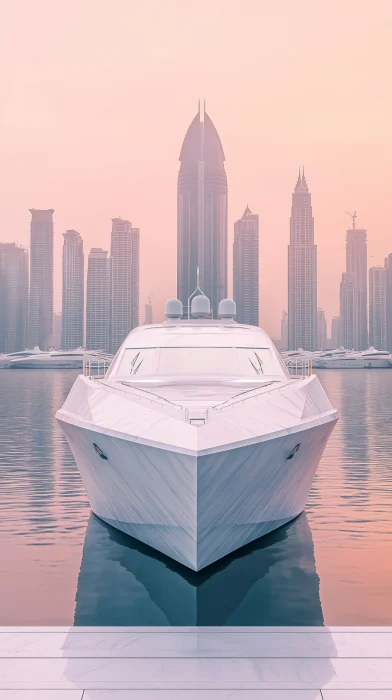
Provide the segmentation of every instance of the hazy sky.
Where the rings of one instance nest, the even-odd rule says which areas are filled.
[[[368,228],[370,265],[381,264],[392,248],[391,198],[392,152],[392,0],[283,0],[0,0],[1,19],[0,34],[1,121],[0,134],[0,239],[29,244],[29,208],[55,208],[55,308],[61,308],[61,234],[67,228],[79,230],[84,240],[86,257],[91,246],[109,247],[111,218],[119,215],[141,228],[141,321],[144,318],[144,297],[156,286],[154,316],[160,316],[164,299],[176,294],[176,184],[180,147],[186,130],[197,109],[198,97],[206,99],[207,109],[219,132],[225,150],[229,192],[230,287],[233,224],[247,205],[260,216],[261,324],[272,334],[279,335],[281,309],[287,307],[287,252],[291,198],[299,164],[303,164],[312,195],[318,253],[319,303],[330,317],[338,312],[338,288],[344,264],[345,230],[350,220],[345,212],[358,209],[358,224]]]

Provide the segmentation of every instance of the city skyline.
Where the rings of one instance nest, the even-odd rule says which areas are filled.
[[[0,341],[4,348],[24,349],[21,340],[25,335],[27,315],[27,344],[32,348],[40,343],[47,348],[53,344],[55,332],[48,330],[58,316],[62,319],[61,348],[70,349],[86,344],[90,349],[108,349],[115,353],[128,332],[140,324],[140,230],[133,227],[130,221],[117,217],[112,220],[110,257],[100,248],[91,248],[88,260],[88,269],[96,257],[107,257],[109,280],[107,297],[108,315],[103,307],[101,299],[105,284],[96,277],[93,284],[84,275],[83,239],[77,231],[68,229],[63,235],[62,272],[62,314],[55,312],[50,325],[48,316],[53,300],[53,242],[54,236],[53,209],[45,210],[30,209],[31,217],[30,232],[30,291],[28,298],[22,291],[17,319],[14,302],[11,316],[7,309],[7,296],[15,297],[15,284],[6,272],[4,251],[25,252],[28,261],[28,251],[16,243],[0,243],[2,251],[0,285],[6,296],[6,304],[0,316]],[[289,312],[283,311],[280,336],[277,340],[280,349],[322,349],[339,345],[347,348],[366,349],[369,343],[379,349],[389,348],[392,335],[392,253],[384,259],[384,266],[367,266],[367,230],[356,228],[357,211],[352,216],[352,228],[346,230],[346,268],[341,277],[339,296],[340,316],[334,316],[328,325],[325,311],[317,305],[317,247],[314,243],[314,223],[310,193],[303,169],[299,173],[292,197],[288,265],[288,273],[292,296],[287,299]],[[242,217],[234,224],[233,261],[233,296],[237,297],[239,322],[257,324],[258,312],[259,263],[258,218],[247,206]],[[150,323],[153,315],[151,295],[156,292],[156,287],[146,298],[144,323]],[[186,148],[189,152],[189,134],[195,122],[204,130],[199,113],[192,123],[185,138]],[[102,318],[105,326],[107,314],[110,319],[106,335],[97,330]],[[218,134],[210,121],[219,152],[223,154]],[[19,340],[11,346],[8,337],[15,336],[16,325]],[[296,338],[290,337],[290,308],[292,313],[291,332],[295,331]],[[43,338],[33,345],[34,334]],[[86,322],[84,296],[87,285]],[[190,289],[191,276],[186,281]],[[381,299],[379,292],[381,285],[383,290]],[[28,305],[28,314],[22,305]],[[99,348],[95,344],[99,335]],[[194,203],[199,204],[199,195]]]
[[[303,162],[312,190],[319,260],[318,302],[330,320],[339,310],[338,290],[345,257],[345,231],[349,222],[346,211],[360,210],[358,225],[369,230],[369,264],[380,265],[389,253],[388,186],[391,174],[392,144],[389,125],[392,117],[392,94],[385,69],[392,61],[392,47],[388,39],[392,6],[381,0],[371,22],[363,2],[331,3],[321,9],[311,2],[280,7],[245,0],[240,14],[231,3],[187,4],[155,3],[153,24],[148,45],[136,31],[130,53],[127,39],[129,26],[150,26],[151,18],[148,3],[135,6],[120,0],[113,9],[99,4],[93,13],[73,2],[59,5],[39,0],[20,15],[16,6],[8,9],[15,34],[4,37],[0,52],[7,69],[3,84],[3,128],[0,133],[4,167],[0,176],[2,199],[0,210],[0,239],[29,245],[27,207],[55,208],[55,311],[61,310],[61,232],[76,228],[83,237],[86,253],[93,247],[109,248],[111,217],[131,216],[143,232],[141,247],[141,300],[158,284],[153,309],[161,319],[165,299],[176,295],[176,185],[180,144],[200,97],[205,102],[224,146],[229,187],[228,218],[228,254],[230,271],[233,227],[247,200],[260,217],[260,230],[266,232],[260,259],[260,322],[275,337],[280,334],[280,311],[287,306],[286,253],[290,195],[298,164]],[[249,53],[232,51],[240,33],[248,37]],[[109,34],[118,37],[108,56],[103,47]],[[68,51],[70,32],[79,50]],[[298,76],[305,70],[307,79],[298,84]],[[194,27],[195,32],[181,32],[183,26]],[[357,40],[348,42],[348,27]],[[65,30],[53,34],[53,23]],[[151,256],[149,252],[160,249],[161,255]],[[335,47],[331,56],[331,36]]]
[[[369,338],[370,329],[369,324],[370,323],[369,316],[369,304],[370,302],[368,292],[369,282],[368,277],[370,268],[368,264],[366,248],[367,248],[367,233],[366,229],[360,228],[356,229],[346,229],[345,233],[346,235],[346,242],[345,249],[346,253],[345,257],[346,263],[346,268],[349,264],[350,256],[349,250],[351,245],[351,249],[354,250],[358,246],[352,245],[352,239],[350,240],[350,236],[354,230],[354,234],[356,237],[358,233],[366,238],[364,238],[365,251],[364,258],[362,264],[362,273],[366,272],[366,280],[364,274],[362,274],[364,284],[363,285],[365,290],[363,294],[365,299],[367,300],[364,305],[366,308],[366,312],[361,314],[363,318],[367,315],[367,322],[363,321],[363,328],[367,324],[367,331],[363,330],[362,338]],[[141,305],[139,309],[140,302],[140,298],[142,298],[142,305],[144,302],[139,290],[139,301],[137,302],[135,301],[136,297],[134,297],[133,307],[134,305],[133,314],[135,319],[137,315],[139,318],[143,310]],[[52,215],[53,244],[56,240],[56,229],[54,225],[53,218],[54,209],[42,210],[30,209],[29,212],[48,212]],[[325,315],[327,322],[327,329],[329,338],[331,337],[332,329],[332,320],[335,316],[330,317],[327,313]],[[58,308],[56,308],[55,302],[53,305],[54,309],[54,313],[62,313],[63,303],[62,296],[62,292],[60,295],[60,302],[57,303]],[[230,291],[232,296],[234,296],[234,289],[231,278],[229,273],[227,276],[228,284],[226,285],[231,287]],[[16,245],[22,247],[17,241],[2,241],[3,245]],[[340,292],[338,291],[335,297],[338,299],[338,313],[340,308]],[[54,271],[58,267],[58,263],[56,266],[56,259],[54,255],[53,265]],[[361,344],[363,349],[367,348],[368,342],[367,344],[364,340]],[[163,309],[159,309],[158,314],[156,310],[155,313],[158,316],[163,314]],[[220,146],[221,148],[219,137],[214,126],[212,125],[213,128],[219,141]],[[54,286],[56,282],[56,277],[54,274],[53,279]],[[341,280],[342,278],[340,274],[340,283],[338,286],[338,290],[341,286]],[[297,188],[298,186],[298,181],[300,181],[302,176],[300,175],[297,182]],[[139,248],[139,256],[140,254],[140,241],[137,245]],[[144,298],[145,302],[148,298],[148,293]],[[278,330],[275,337],[279,337],[279,332]],[[317,281],[317,294],[318,292],[318,279]],[[280,331],[280,318],[278,326]],[[120,222],[122,217],[117,217]],[[150,263],[154,258],[149,258]],[[156,292],[158,288],[154,288],[154,292]],[[392,322],[390,322],[388,326],[392,326]],[[357,340],[356,344],[359,346],[359,341]],[[235,231],[235,225],[239,223],[236,221],[234,227]],[[109,234],[109,241],[111,236],[113,234]],[[234,244],[235,233],[234,233],[233,244]],[[233,257],[230,262],[233,264]],[[53,299],[55,300],[56,296],[55,293]],[[357,216],[356,211],[355,213],[355,219]],[[352,218],[352,214],[348,215]],[[385,262],[388,258],[384,258]],[[390,337],[392,337],[392,333],[391,331]],[[200,110],[198,114],[200,117]],[[196,117],[193,121],[194,121],[198,118]],[[259,264],[260,264],[260,259],[258,260]],[[286,307],[287,305],[287,298],[286,300]],[[138,310],[136,313],[136,306]],[[30,333],[28,329],[27,334]],[[211,123],[213,122],[208,118]],[[305,179],[305,183],[307,187],[307,185]],[[66,231],[72,231],[71,229]],[[179,176],[181,173],[180,169]],[[347,214],[349,212],[344,212]],[[65,234],[60,234],[63,236]],[[91,250],[95,247],[93,246]],[[317,246],[314,247],[317,249]],[[361,331],[357,331],[358,333]],[[260,304],[260,297],[259,302]],[[391,317],[392,319],[392,312]],[[31,223],[30,226],[31,229]],[[31,267],[31,261],[30,264]],[[139,274],[140,277],[140,271]]]

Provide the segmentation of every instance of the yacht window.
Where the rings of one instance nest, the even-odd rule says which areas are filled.
[[[265,348],[238,348],[237,351],[239,374],[247,376],[264,375],[270,376],[274,375],[285,376],[285,370],[278,358],[276,353],[273,349]]]
[[[233,375],[245,377],[268,376],[286,376],[286,372],[275,351],[269,348],[203,347],[176,347],[138,348],[126,349],[118,366],[113,367],[113,375],[124,377],[169,376],[216,374],[214,375]]]
[[[237,373],[235,349],[228,347],[172,347],[172,348],[159,348],[159,357],[158,374],[163,375],[180,375],[184,374],[191,375],[217,374],[222,375]]]
[[[120,364],[115,373],[121,376],[151,375],[155,373],[155,369],[153,363],[156,352],[156,348],[143,348],[139,349],[127,349],[123,356]]]

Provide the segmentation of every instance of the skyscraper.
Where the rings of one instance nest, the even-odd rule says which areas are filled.
[[[199,268],[199,284],[202,290],[210,299],[213,316],[217,317],[219,301],[227,296],[227,180],[224,165],[225,158],[219,135],[208,114],[204,111],[204,120],[202,120],[200,110],[189,127],[183,143],[180,155],[181,166],[178,177],[177,198],[177,296],[182,302],[186,313],[189,297],[197,288],[197,268]]]
[[[109,339],[110,271],[108,252],[100,248],[92,248],[88,257],[86,300],[86,348],[89,350],[102,350],[109,351]]]
[[[386,268],[383,266],[375,266],[369,269],[369,333],[370,345],[379,350],[385,350],[387,347],[386,324]]]
[[[317,308],[317,350],[322,350],[327,348],[327,323],[324,310],[321,308]]]
[[[133,228],[130,221],[115,217],[112,222],[110,270],[110,352],[115,353],[125,338],[132,329],[139,325],[139,271],[140,263],[139,240],[139,229]]]
[[[64,240],[63,245],[62,270],[62,338],[61,345],[63,350],[71,350],[83,346],[84,332],[84,264],[83,241],[80,234],[76,231],[72,230],[67,230],[63,235]]]
[[[10,353],[26,349],[27,335],[28,289],[28,253],[26,249],[13,243],[0,243],[0,353]]]
[[[42,350],[49,349],[52,332],[53,306],[53,241],[54,237],[53,224],[53,209],[43,210],[30,209],[31,214],[30,243],[30,284],[28,326],[28,346],[32,348],[38,346]]]
[[[354,280],[353,273],[343,272],[340,287],[340,345],[349,350],[355,349],[355,341],[357,337],[357,319],[356,310],[358,306],[358,292]]]
[[[385,258],[386,280],[386,346],[389,351],[392,352],[392,253]]]
[[[336,316],[332,318],[331,325],[331,347],[332,349],[336,349],[341,345],[340,334],[340,316]]]
[[[57,350],[61,349],[62,345],[62,313],[54,312],[53,317],[52,330],[52,334],[50,342],[50,346]]]
[[[363,229],[356,229],[355,224],[356,214],[353,215],[353,228],[346,231],[346,272],[352,274],[355,287],[357,291],[355,312],[356,322],[356,330],[354,338],[354,348],[358,350],[368,349],[368,330],[367,269],[367,231]]]
[[[131,298],[131,329],[135,328],[139,326],[140,320],[139,314],[140,314],[140,228],[132,228],[131,243],[132,271],[132,280],[131,287],[132,291]]]
[[[236,305],[236,322],[259,326],[259,218],[257,214],[253,214],[247,206],[241,219],[235,222],[234,227],[233,258],[233,294]]]
[[[283,350],[288,350],[288,315],[287,311],[283,310],[282,309],[281,324],[281,336],[280,349]]]
[[[290,243],[288,247],[288,345],[291,350],[301,348],[312,351],[316,349],[317,341],[317,247],[314,243],[314,221],[312,213],[311,197],[303,171],[299,175],[292,198],[292,203],[290,225]]]

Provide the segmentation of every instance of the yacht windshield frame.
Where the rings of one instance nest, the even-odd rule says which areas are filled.
[[[216,376],[228,376],[249,378],[276,377],[288,378],[277,352],[273,347],[266,345],[193,345],[189,345],[174,345],[142,346],[126,348],[112,364],[107,376],[111,378],[143,379],[153,377],[157,378],[170,376],[174,378],[184,376],[200,377],[209,375]]]

